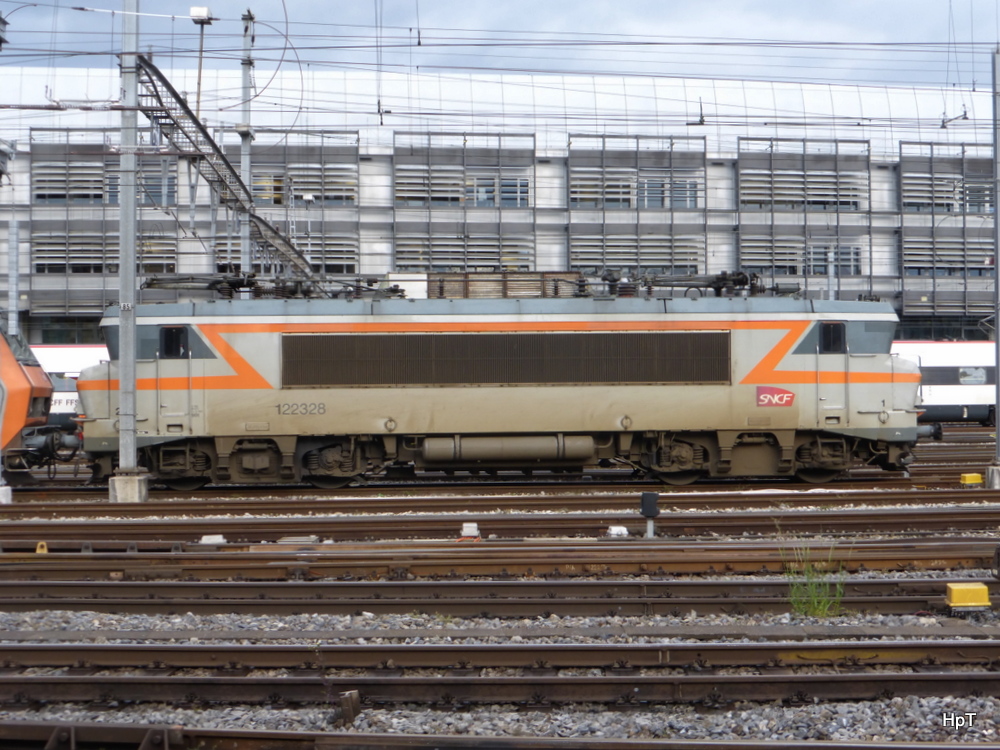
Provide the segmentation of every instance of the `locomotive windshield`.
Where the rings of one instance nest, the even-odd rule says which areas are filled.
[[[19,363],[31,366],[41,366],[27,343],[19,334],[13,335],[8,333],[6,327],[2,327],[0,331],[11,350]]]

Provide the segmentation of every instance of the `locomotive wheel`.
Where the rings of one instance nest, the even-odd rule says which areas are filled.
[[[208,483],[209,479],[205,477],[180,477],[169,479],[158,479],[156,481],[175,491],[194,491],[202,488]]]
[[[803,482],[813,484],[820,484],[828,482],[841,473],[837,470],[813,468],[811,469],[801,469],[796,472],[796,477]]]
[[[310,475],[302,478],[307,482],[319,489],[331,490],[345,488],[358,477],[354,476],[342,477],[318,475]]]
[[[680,472],[660,473],[656,475],[658,479],[666,484],[674,486],[684,486],[692,484],[699,479],[703,475],[701,471],[682,471]]]

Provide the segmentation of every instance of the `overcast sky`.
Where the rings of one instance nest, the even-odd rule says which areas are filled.
[[[998,40],[998,0],[687,0],[273,0],[253,6],[254,125],[380,130],[446,130],[549,131],[709,136],[716,145],[738,136],[880,139],[876,150],[897,150],[899,140],[991,141],[991,57]],[[120,92],[116,54],[121,50],[122,1],[73,6],[86,0],[29,3],[0,0],[0,11],[8,20],[7,43],[0,52],[0,104],[116,100]],[[211,126],[231,127],[239,118],[239,82],[246,1],[218,0],[208,5],[214,20],[204,30],[202,117]],[[192,22],[190,2],[140,0],[140,47],[190,101],[199,55],[199,28]],[[0,109],[0,138],[23,141],[29,127],[55,125],[106,126],[91,113],[85,121],[71,107],[64,112]]]
[[[990,85],[990,51],[998,40],[997,0],[732,0],[350,0],[289,0],[260,3],[217,0],[207,5],[216,20],[206,28],[204,64],[209,67],[238,65],[242,42],[242,16],[249,8],[257,18],[254,52],[260,72],[297,66],[338,69],[377,68],[388,71],[445,70],[574,74],[630,74],[663,77],[695,77],[980,87]],[[79,11],[81,0],[29,3],[0,0],[0,12],[9,19],[8,44],[0,54],[0,65],[109,66],[120,44],[122,2],[98,0]],[[199,30],[190,19],[191,2],[139,0],[141,49],[155,53],[161,68],[196,66]]]

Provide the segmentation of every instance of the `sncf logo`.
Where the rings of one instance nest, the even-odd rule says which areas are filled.
[[[795,398],[795,393],[780,388],[769,386],[757,386],[756,390],[757,398],[757,406],[765,407],[768,406],[791,406]]]

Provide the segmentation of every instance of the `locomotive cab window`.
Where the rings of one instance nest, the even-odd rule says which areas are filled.
[[[164,327],[160,329],[159,356],[162,359],[182,359],[187,358],[189,350],[187,331],[186,327],[181,326],[179,327]]]
[[[819,354],[838,353],[846,353],[846,335],[845,324],[842,322],[833,322],[825,321],[820,323],[819,350]]]

